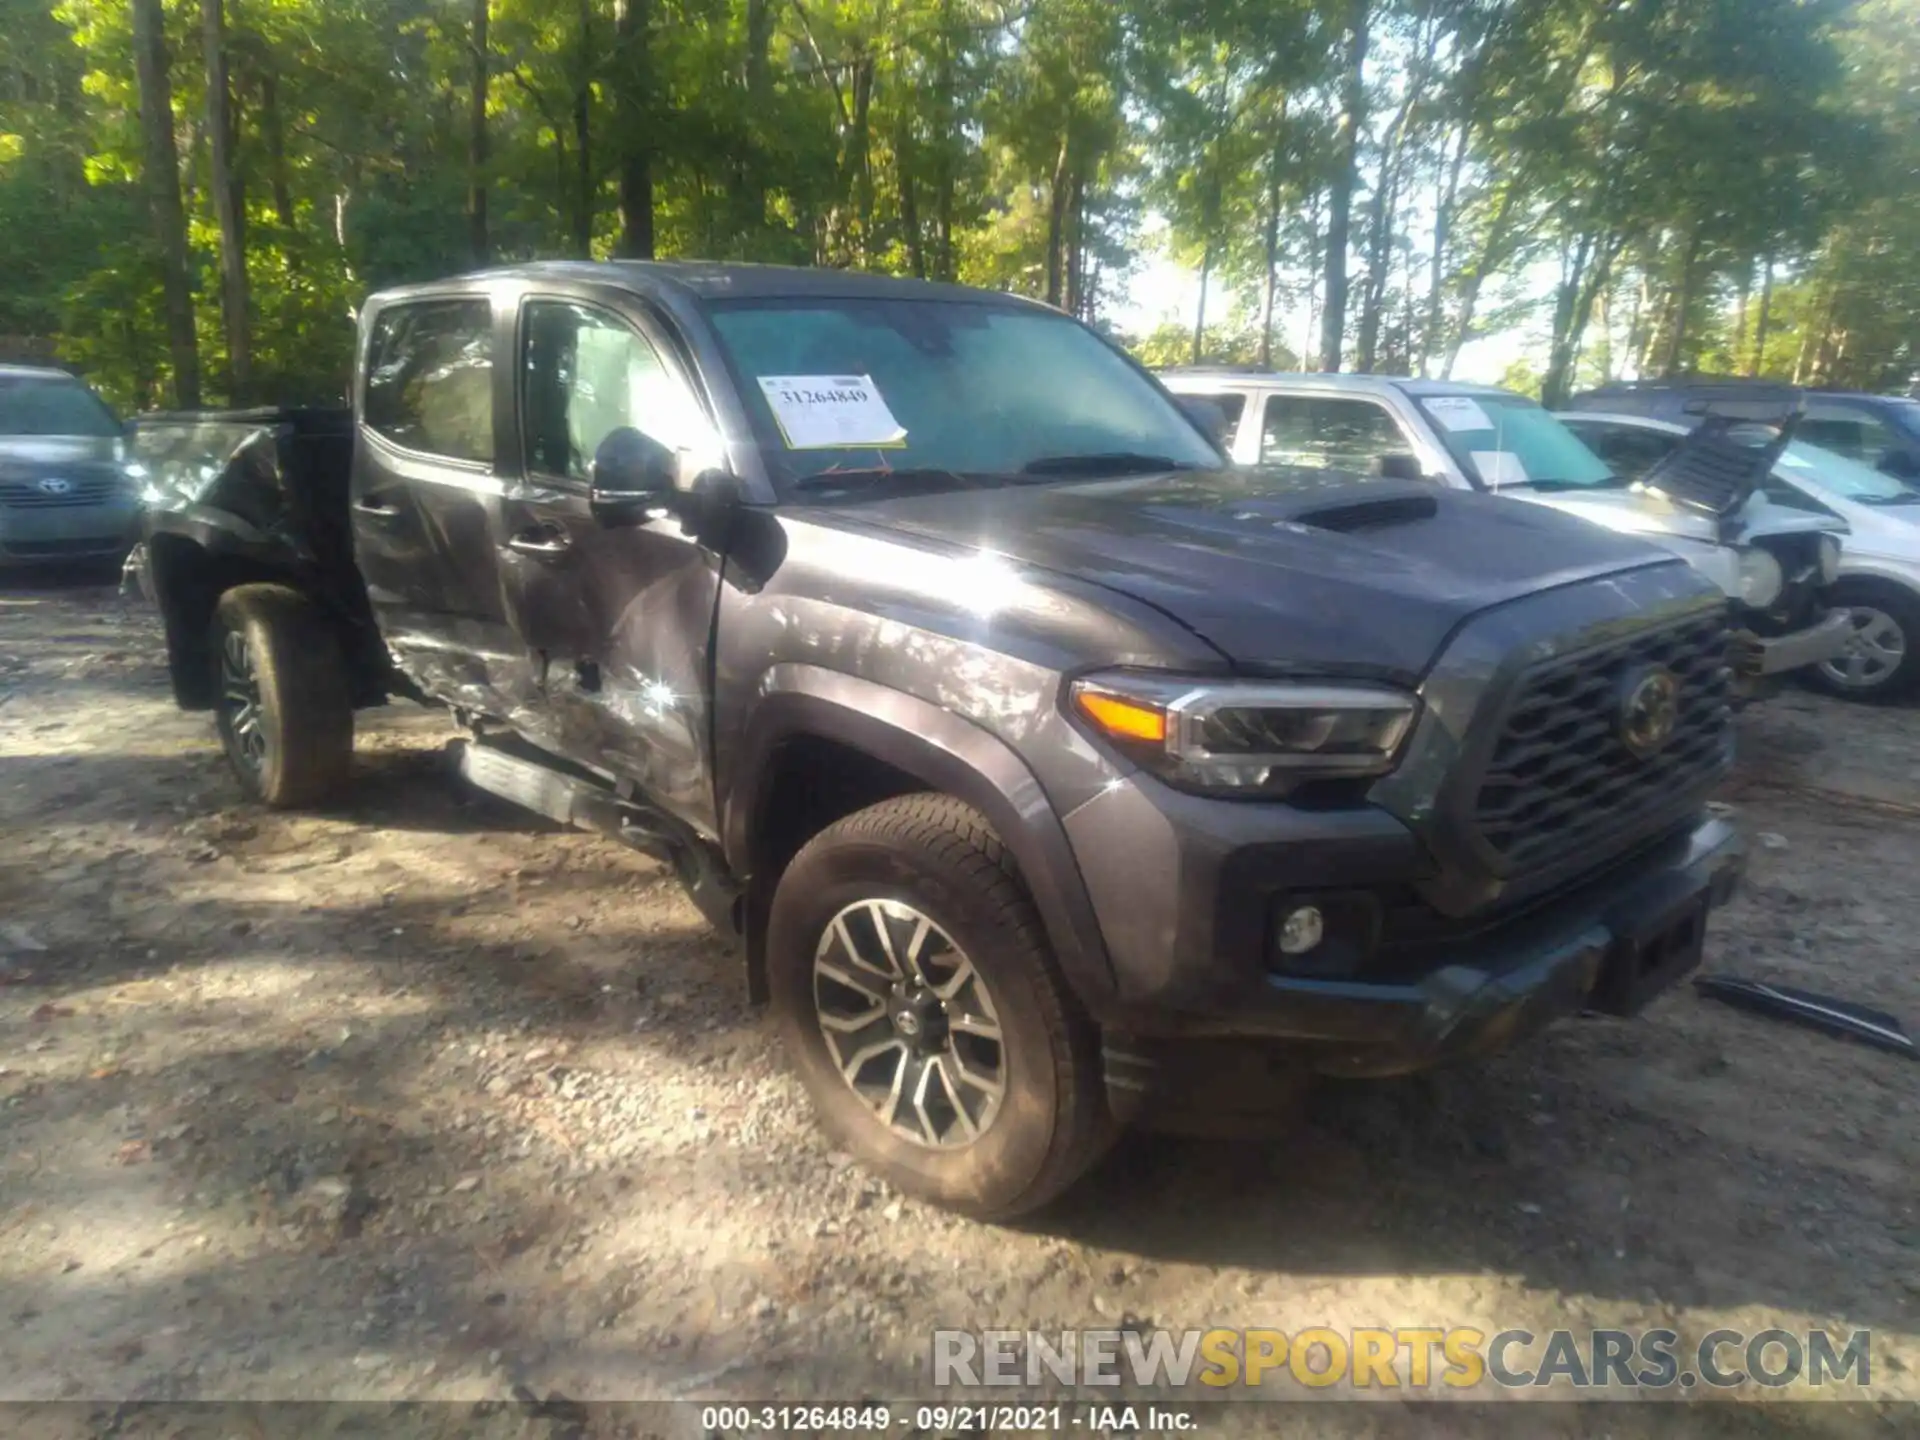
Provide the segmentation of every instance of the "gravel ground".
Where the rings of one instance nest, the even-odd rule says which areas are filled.
[[[0,1400],[79,1401],[321,1399],[498,1401],[520,1391],[591,1399],[925,1397],[933,1327],[1428,1325],[1725,1328],[1872,1327],[1876,1398],[1920,1401],[1920,1137],[1912,1062],[1719,1007],[1682,989],[1635,1022],[1569,1022],[1494,1064],[1410,1081],[1324,1087],[1297,1136],[1256,1145],[1130,1138],[1092,1180],[1045,1217],[1012,1229],[984,1228],[897,1197],[822,1142],[730,960],[660,866],[601,840],[555,830],[462,790],[444,771],[445,722],[418,710],[366,717],[353,799],[326,816],[281,816],[242,805],[202,718],[173,710],[153,618],[103,584],[49,580],[0,586]],[[1756,843],[1751,886],[1714,930],[1707,967],[1825,988],[1919,1021],[1920,764],[1914,712],[1856,710],[1794,693],[1745,719],[1745,765],[1727,795]],[[1920,1409],[1693,1405],[1690,1434],[1782,1424],[1811,1433],[1917,1433]],[[1442,1406],[1418,1412],[1418,1434],[1485,1433],[1489,1422]],[[1575,1411],[1535,1408],[1524,1434],[1587,1433]],[[1380,1434],[1410,1412],[1350,1404],[1340,1424]],[[1610,1407],[1609,1434],[1639,1433],[1650,1406]]]

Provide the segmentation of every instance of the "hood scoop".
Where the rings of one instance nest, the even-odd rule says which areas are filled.
[[[1429,487],[1383,487],[1375,493],[1302,509],[1290,517],[1294,522],[1312,528],[1346,535],[1433,519],[1439,512],[1439,500]]]

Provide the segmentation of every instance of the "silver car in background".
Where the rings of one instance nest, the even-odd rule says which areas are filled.
[[[124,430],[114,413],[86,383],[61,370],[40,367],[0,366],[0,569],[37,565],[117,560],[129,551],[138,530],[140,506],[136,480],[126,461]]]
[[[1920,491],[1911,483],[1826,448],[1796,440],[1786,448],[1763,492],[1776,505],[1844,521],[1850,529],[1840,559],[1837,581],[1826,596],[1849,615],[1850,633],[1844,652],[1814,667],[1806,677],[1820,689],[1853,700],[1895,700],[1920,688]],[[1559,418],[1620,475],[1632,480],[1666,457],[1690,431],[1687,425],[1644,416],[1584,411],[1563,413]]]

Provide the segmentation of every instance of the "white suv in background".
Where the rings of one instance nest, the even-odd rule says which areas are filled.
[[[1893,700],[1920,688],[1920,488],[1872,466],[1797,439],[1788,446],[1764,488],[1774,504],[1844,521],[1850,529],[1841,556],[1838,578],[1827,597],[1849,615],[1851,630],[1846,651],[1809,671],[1809,679],[1829,693],[1862,700]],[[1689,432],[1689,426],[1653,418],[1582,411],[1558,417],[1620,475],[1632,481],[1666,457]]]
[[[1671,498],[1618,475],[1553,414],[1528,398],[1493,387],[1385,376],[1287,374],[1240,369],[1192,368],[1161,372],[1160,379],[1174,394],[1210,402],[1224,412],[1229,427],[1223,443],[1235,464],[1324,469],[1503,494],[1565,511],[1615,530],[1635,534],[1673,550],[1721,587],[1734,607],[1737,628],[1736,675],[1744,698],[1755,698],[1778,676],[1836,660],[1853,638],[1848,615],[1825,604],[1823,591],[1839,574],[1845,521],[1778,504],[1758,491],[1736,497],[1722,514]]]

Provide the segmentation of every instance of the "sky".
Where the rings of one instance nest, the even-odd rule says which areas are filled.
[[[1199,273],[1148,247],[1134,274],[1125,299],[1110,314],[1115,327],[1131,335],[1146,334],[1171,319],[1191,328],[1199,292]],[[1498,383],[1511,364],[1537,345],[1537,338],[1520,329],[1472,341],[1464,347],[1452,378],[1477,383]],[[1305,315],[1297,308],[1283,310],[1275,331],[1278,339],[1297,353],[1311,353],[1311,348],[1303,352]],[[1224,316],[1230,304],[1230,293],[1216,285],[1210,288],[1208,314]]]

